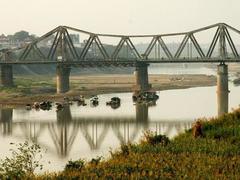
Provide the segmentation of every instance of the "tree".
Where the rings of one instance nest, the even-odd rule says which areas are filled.
[[[43,166],[40,161],[41,161],[42,157],[42,151],[41,147],[37,144],[29,144],[27,140],[23,143],[16,144],[12,143],[11,144],[17,146],[14,148],[9,150],[13,153],[11,157],[7,157],[3,160],[0,160],[0,179],[26,179],[24,178],[27,174],[29,176],[33,175],[34,171],[39,168],[41,171],[43,167]]]
[[[29,37],[29,32],[25,31],[21,30],[23,31],[16,32],[13,36],[13,38],[14,40],[23,41],[27,38]]]

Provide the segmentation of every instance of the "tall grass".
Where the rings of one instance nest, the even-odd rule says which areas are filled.
[[[70,161],[62,172],[54,173],[47,173],[43,175],[34,176],[35,179],[240,179],[240,109],[236,109],[232,113],[226,114],[218,118],[204,119],[198,120],[201,124],[203,136],[197,138],[193,136],[191,128],[170,141],[166,136],[156,135],[150,132],[146,133],[144,137],[139,144],[126,144],[121,146],[121,148],[111,153],[111,158],[107,159],[98,158],[88,162],[82,160],[74,161]]]

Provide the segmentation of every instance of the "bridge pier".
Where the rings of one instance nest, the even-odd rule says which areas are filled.
[[[12,65],[1,65],[1,82],[4,87],[12,87],[14,85],[13,80],[13,72]]]
[[[69,83],[69,79],[71,68],[68,66],[61,65],[57,65],[56,71],[57,77],[56,79],[57,83],[57,93],[64,93],[68,91],[69,91],[70,88]]]
[[[133,87],[134,91],[138,92],[142,92],[147,91],[151,89],[151,85],[149,84],[148,75],[148,68],[149,64],[145,63],[139,63],[136,65],[136,69],[134,73],[135,75],[136,80],[136,84]]]
[[[228,83],[228,66],[224,64],[220,63],[222,64],[218,65],[217,72],[217,94],[218,112],[218,116],[222,115],[223,114],[228,112],[228,99],[229,94]]]

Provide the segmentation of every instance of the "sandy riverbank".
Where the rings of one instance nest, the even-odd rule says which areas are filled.
[[[51,100],[52,101],[61,101],[65,96],[69,96],[69,97],[81,95],[90,96],[96,94],[110,93],[117,92],[132,92],[132,87],[135,83],[135,77],[132,75],[90,75],[92,76],[85,75],[80,76],[71,76],[70,80],[71,82],[70,86],[71,90],[64,94],[56,94],[55,91],[55,78],[43,77],[39,78],[35,78],[28,76],[15,77],[16,87],[9,89],[1,88],[0,97],[0,105],[11,105],[24,105],[27,103],[31,103],[35,101]],[[172,89],[181,89],[193,87],[210,86],[216,85],[216,76],[198,75],[150,75],[149,80],[152,85],[153,89],[157,91]]]

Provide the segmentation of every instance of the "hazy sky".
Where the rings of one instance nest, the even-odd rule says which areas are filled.
[[[32,0],[0,0],[0,20],[1,24],[0,33],[10,34],[23,29],[35,34],[40,35],[54,28],[59,25],[66,25],[93,32],[101,33],[122,34],[154,34],[186,31],[219,22],[225,22],[239,29],[240,29],[240,0],[117,0]]]

